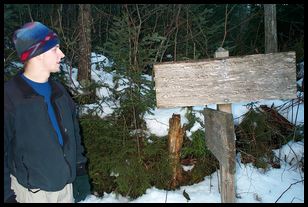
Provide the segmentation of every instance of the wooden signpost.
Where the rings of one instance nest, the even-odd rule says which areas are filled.
[[[219,113],[214,111],[210,114],[208,110],[204,109],[205,125],[205,134],[206,142],[211,151],[219,160],[220,166],[220,189],[221,201],[224,203],[235,203],[235,157],[236,153],[235,146],[235,141],[234,126],[232,112],[232,108],[231,104],[218,104],[217,109],[222,112]],[[225,58],[229,57],[229,52],[224,50],[223,48],[218,48],[214,56],[216,58]],[[217,150],[216,151],[210,146],[216,146]],[[217,128],[221,129],[223,130],[217,130]]]
[[[235,155],[236,157],[235,143],[234,126],[233,117],[231,113],[224,112],[206,108],[204,109],[205,127],[205,138],[207,147],[213,154],[218,160],[220,164],[220,187],[221,201],[224,203],[235,203]]]
[[[208,147],[220,162],[221,184],[221,201],[230,203],[235,202],[235,188],[234,184],[235,168],[235,137],[231,103],[246,101],[254,101],[262,99],[291,99],[296,98],[296,73],[295,52],[289,52],[249,55],[241,57],[228,57],[228,52],[220,47],[215,54],[215,58],[211,60],[207,60],[175,62],[162,63],[154,65],[156,97],[158,108],[184,107],[187,106],[199,106],[211,104],[216,104],[219,111],[208,109],[204,110],[205,121],[206,141]]]

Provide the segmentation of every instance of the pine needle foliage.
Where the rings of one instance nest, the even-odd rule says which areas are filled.
[[[168,187],[168,182],[171,178],[171,169],[168,161],[167,138],[158,138],[153,135],[148,138],[140,138],[139,142],[143,145],[139,150],[136,143],[136,137],[131,135],[127,129],[117,124],[116,120],[108,120],[93,116],[85,116],[80,118],[81,133],[83,138],[86,151],[86,155],[89,159],[88,166],[89,175],[91,179],[94,192],[101,196],[106,192],[108,193],[113,192],[132,198],[136,198],[144,194],[146,190],[152,186],[165,189]],[[143,139],[147,140],[141,141]]]
[[[115,89],[118,90],[118,100],[120,103],[120,108],[116,109],[114,115],[118,117],[122,118],[122,123],[125,122],[128,128],[133,130],[136,129],[145,129],[144,114],[155,106],[155,97],[154,84],[152,80],[148,80],[144,75],[144,69],[148,64],[153,62],[156,50],[152,49],[149,49],[149,44],[155,44],[160,41],[160,36],[156,35],[142,37],[144,36],[142,28],[138,27],[133,27],[131,21],[138,21],[130,18],[131,12],[124,10],[120,16],[114,18],[110,31],[109,41],[105,43],[104,47],[108,56],[112,58],[115,63],[112,68],[119,74],[119,77],[126,77],[125,81],[119,79]]]
[[[183,147],[181,153],[181,157],[183,157],[184,158],[189,156],[190,157],[198,158],[206,156],[211,152],[207,149],[205,141],[205,133],[204,131],[199,129],[200,130],[198,130],[192,134],[191,138],[192,140],[190,143]]]
[[[195,160],[194,168],[189,172],[185,172],[186,177],[186,181],[181,185],[191,185],[195,183],[201,182],[204,178],[206,176],[210,175],[216,170],[219,168],[219,163],[218,161],[212,153],[207,147],[205,141],[205,131],[200,129],[196,131],[191,136],[192,140],[186,138],[181,153],[181,158],[184,159],[190,159]]]
[[[88,159],[88,169],[89,175],[92,181],[94,191],[101,195],[105,192],[110,192],[114,190],[116,186],[113,181],[114,177],[111,176],[113,164],[114,161],[112,157],[118,147],[121,146],[122,138],[126,134],[110,121],[100,119],[102,118],[91,116],[85,116],[80,118],[80,127],[84,142],[86,154],[86,156]]]
[[[198,159],[194,167],[190,173],[189,176],[188,185],[192,185],[196,183],[198,183],[204,180],[204,177],[209,176],[213,173],[219,169],[219,162],[212,153]]]
[[[141,161],[132,156],[129,156],[125,159],[120,159],[121,162],[116,165],[114,169],[119,175],[116,177],[115,182],[117,184],[117,188],[115,190],[116,192],[126,196],[130,196],[132,198],[136,198],[145,193],[146,189],[150,187],[149,178],[148,173],[147,175],[146,170],[143,166]]]
[[[152,187],[153,186],[154,186],[160,189],[166,189],[169,187],[169,183],[171,179],[172,175],[171,167],[170,163],[168,150],[167,137],[159,137],[152,135],[147,140],[149,141],[145,142],[144,149],[144,151],[142,159],[143,162],[148,174],[152,176],[149,177],[149,181]]]
[[[185,114],[185,118],[186,118],[188,122],[189,123],[185,124],[185,129],[188,131],[190,131],[193,126],[198,122],[201,126],[203,125],[203,121],[201,120],[197,117],[196,116],[195,112],[194,112],[192,107],[187,107],[186,113]]]

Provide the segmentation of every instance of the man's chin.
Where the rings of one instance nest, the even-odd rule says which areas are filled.
[[[51,73],[57,73],[61,71],[59,70],[55,70],[53,71],[49,72]]]
[[[60,72],[60,67],[58,67],[54,69],[51,71],[53,73]]]

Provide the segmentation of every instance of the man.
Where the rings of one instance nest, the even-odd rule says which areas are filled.
[[[84,199],[86,195],[90,193],[90,187],[85,167],[87,159],[83,154],[84,150],[79,133],[79,128],[76,116],[75,105],[66,90],[60,83],[49,78],[51,73],[59,72],[60,60],[65,56],[59,47],[59,39],[53,31],[39,22],[29,22],[15,32],[13,39],[17,53],[24,64],[24,71],[5,83],[4,88],[4,202],[74,202],[72,181],[78,182],[75,186],[82,186],[87,192],[74,188],[76,195],[81,193],[83,197],[77,200]]]

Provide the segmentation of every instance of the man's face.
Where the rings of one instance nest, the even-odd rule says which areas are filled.
[[[61,51],[59,45],[56,45],[56,46],[45,52],[46,53],[41,54],[43,58],[42,61],[44,69],[51,73],[60,71],[60,62],[63,57],[65,57],[64,53]]]

